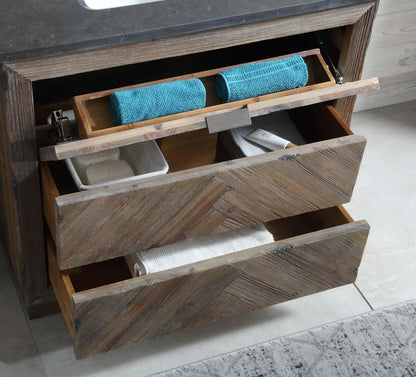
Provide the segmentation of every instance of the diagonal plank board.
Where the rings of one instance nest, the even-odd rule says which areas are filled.
[[[136,342],[171,333],[183,329],[197,327],[207,323],[346,284],[354,282],[368,235],[369,227],[365,221],[358,221],[290,238],[277,242],[166,271],[144,276],[73,294],[73,313],[75,354],[80,358],[126,346]]]
[[[141,182],[118,185],[110,188],[70,194],[56,198],[56,231],[57,259],[60,269],[66,269],[129,254],[149,248],[204,236],[211,234],[338,205],[349,201],[356,181],[366,141],[362,136],[352,135],[252,157],[226,162],[157,177]]]

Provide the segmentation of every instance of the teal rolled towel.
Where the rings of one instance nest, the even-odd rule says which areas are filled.
[[[268,94],[301,87],[305,86],[308,81],[308,69],[302,57],[297,55],[291,57],[265,62],[248,64],[226,70],[220,73],[216,77],[216,89],[218,97],[224,102],[230,102]]]
[[[111,117],[114,123],[120,125],[132,123],[197,109],[205,107],[206,97],[206,91],[202,82],[198,79],[188,79],[188,80],[169,82],[145,87],[130,89],[122,91],[113,92],[110,96],[109,100]]]

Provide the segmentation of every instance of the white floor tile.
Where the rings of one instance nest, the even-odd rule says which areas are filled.
[[[371,227],[370,235],[358,276],[357,285],[373,307],[378,308],[416,298],[416,101],[353,114],[352,129],[355,133],[364,135],[368,141],[362,165],[351,203],[346,206],[354,219],[367,219]]]
[[[0,377],[32,376],[35,377],[45,376],[42,364],[37,352],[26,318],[17,296],[15,288],[8,270],[6,264],[2,250],[0,250]]]
[[[145,342],[120,350],[78,361],[74,357],[71,341],[62,316],[56,315],[31,321],[32,330],[47,376],[51,377],[66,376],[136,376],[144,376],[250,345],[362,313],[369,311],[369,307],[352,284],[325,292],[295,300],[200,328],[181,332]]]

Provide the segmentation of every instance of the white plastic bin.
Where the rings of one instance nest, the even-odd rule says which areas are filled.
[[[130,177],[92,185],[87,184],[81,180],[80,175],[84,176],[78,172],[71,159],[66,159],[65,162],[78,189],[79,190],[85,190],[108,186],[108,185],[113,184],[132,181],[139,179],[142,179],[167,173],[169,168],[168,164],[155,141],[152,140],[120,147],[120,159],[126,161],[132,169],[135,175]]]

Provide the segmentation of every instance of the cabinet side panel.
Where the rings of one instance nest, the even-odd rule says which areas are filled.
[[[6,224],[6,229],[3,233],[16,276],[16,280],[21,290],[25,307],[38,303],[47,290],[46,258],[43,232],[42,213],[35,127],[32,83],[6,66],[2,66],[0,71],[1,77],[1,120],[2,178],[6,178],[1,185],[1,207],[6,210],[2,215],[2,225]]]
[[[365,55],[369,44],[373,23],[377,11],[378,1],[375,1],[372,7],[369,8],[355,24],[348,26],[345,32],[345,37],[338,65],[345,82],[359,80],[363,71]],[[336,101],[335,107],[339,115],[344,119],[347,124],[350,124],[352,113],[356,98],[356,96],[350,96]]]

